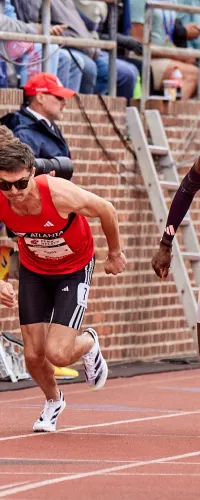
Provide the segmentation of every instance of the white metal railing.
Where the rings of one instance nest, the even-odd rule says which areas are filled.
[[[49,57],[50,53],[49,49],[51,44],[65,45],[67,47],[71,47],[81,49],[88,47],[104,49],[109,51],[109,63],[108,86],[108,93],[112,96],[116,96],[116,61],[117,45],[116,41],[117,37],[117,0],[104,0],[108,5],[108,12],[109,20],[108,24],[109,34],[109,41],[87,38],[89,39],[58,36],[50,36],[50,31],[51,19],[50,8],[51,0],[43,0],[42,5],[42,17],[43,35],[35,34],[27,34],[8,32],[0,32],[0,40],[11,40],[18,41],[37,42],[42,44],[43,48],[43,56],[42,71],[49,71]]]
[[[108,89],[109,95],[116,96],[116,62],[117,46],[116,42],[117,34],[117,0],[103,0],[108,3],[109,21],[108,23],[109,35],[110,40],[113,40],[114,45],[110,45],[110,44],[102,46],[100,41],[96,40],[97,44],[94,45],[92,38],[90,41],[90,47],[94,47],[105,48],[109,51],[109,68]],[[49,52],[49,44],[52,43],[49,36],[50,28],[50,22],[51,16],[50,12],[51,4],[51,0],[43,0],[42,5],[42,18],[43,32],[47,38],[43,46],[43,54],[45,57],[43,68],[44,71],[48,71],[48,63],[49,59],[47,59]],[[76,45],[78,40],[76,39],[71,47],[82,48],[86,45],[84,45],[85,39],[79,39],[79,43],[82,42],[82,45]]]
[[[172,10],[177,12],[200,13],[200,7],[193,7],[188,5],[178,4],[178,5],[166,2],[147,1],[145,7],[144,35],[143,40],[143,58],[142,81],[142,95],[140,103],[140,110],[142,114],[144,113],[146,101],[147,101],[149,97],[150,81],[150,73],[151,55],[153,54],[157,56],[163,57],[163,55],[170,57],[171,56],[183,56],[187,58],[191,57],[200,58],[200,50],[196,49],[188,48],[181,48],[157,46],[151,44],[152,19],[153,9],[157,8],[164,10]],[[200,78],[199,76],[198,89],[198,97],[200,97]]]

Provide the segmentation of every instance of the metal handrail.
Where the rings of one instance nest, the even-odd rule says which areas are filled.
[[[109,35],[110,41],[105,42],[105,41],[89,39],[77,39],[66,37],[52,37],[49,35],[50,31],[50,16],[51,0],[43,0],[42,5],[42,18],[43,32],[46,40],[40,38],[40,42],[43,43],[43,55],[44,61],[42,67],[43,71],[49,71],[49,62],[50,44],[53,43],[65,44],[67,46],[78,48],[91,47],[95,47],[105,49],[109,51],[109,63],[108,86],[108,93],[112,96],[116,96],[116,62],[117,46],[116,42],[117,36],[117,0],[104,0],[108,5],[108,25]]]
[[[143,115],[144,113],[146,101],[149,99],[150,79],[150,73],[151,55],[153,54],[161,57],[164,55],[169,56],[182,56],[190,58],[191,57],[200,58],[200,50],[188,48],[189,49],[184,49],[172,47],[164,47],[156,46],[151,44],[152,16],[152,9],[157,8],[163,10],[172,10],[178,12],[200,13],[200,7],[192,7],[181,4],[174,4],[167,2],[147,1],[145,5],[144,35],[143,38],[143,58],[142,81],[142,95],[140,103],[140,110]],[[200,97],[200,89],[198,83],[198,97]],[[199,73],[200,76],[200,70]]]
[[[108,4],[108,21],[109,40],[101,40],[90,38],[78,38],[62,36],[50,36],[51,17],[50,12],[51,0],[43,0],[42,5],[42,20],[43,34],[33,34],[6,32],[0,31],[0,40],[33,42],[42,44],[42,70],[46,72],[50,70],[50,44],[66,45],[65,46],[79,49],[90,48],[97,48],[109,51],[109,62],[108,85],[108,93],[112,96],[116,96],[116,73],[117,35],[117,0],[100,0]]]
[[[0,40],[11,40],[16,41],[37,42],[46,45],[47,43],[52,44],[58,44],[76,48],[82,48],[86,47],[97,48],[105,49],[111,51],[116,46],[116,42],[110,40],[106,41],[107,40],[103,40],[89,39],[91,38],[86,39],[61,36],[48,36],[37,34],[39,35],[33,34],[28,34],[8,32],[4,32],[0,31]]]
[[[200,7],[193,7],[188,5],[182,4],[173,4],[170,2],[162,2],[162,3],[154,1],[147,1],[146,4],[147,7],[153,8],[157,8],[163,10],[171,10],[179,12],[194,13],[200,13]]]

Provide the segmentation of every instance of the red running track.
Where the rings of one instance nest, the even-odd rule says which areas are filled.
[[[198,500],[200,489],[200,394],[199,370],[148,375],[125,379],[109,380],[103,390],[95,393],[88,390],[86,384],[64,385],[63,387],[68,406],[59,419],[57,432],[52,434],[32,434],[32,425],[43,405],[43,397],[38,388],[0,394],[0,498],[27,500],[52,500],[133,500]]]

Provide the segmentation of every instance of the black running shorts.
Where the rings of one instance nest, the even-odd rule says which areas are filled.
[[[19,283],[19,310],[20,324],[25,325],[37,323],[50,322],[67,326],[78,330],[81,326],[86,308],[90,285],[94,268],[95,258],[93,257],[91,261],[82,269],[74,273],[62,275],[44,275],[35,273],[29,270],[22,265],[20,266]]]

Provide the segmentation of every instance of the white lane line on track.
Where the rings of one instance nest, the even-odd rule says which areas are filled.
[[[26,491],[34,490],[41,487],[48,486],[59,483],[78,479],[82,479],[90,477],[99,476],[124,470],[137,467],[145,466],[153,464],[158,464],[163,462],[166,463],[172,460],[178,460],[184,458],[188,458],[194,456],[200,456],[200,451],[196,452],[192,452],[179,455],[158,458],[145,461],[140,461],[129,464],[113,467],[102,469],[95,471],[90,472],[73,474],[62,477],[58,477],[53,479],[49,479],[42,481],[30,483],[20,487],[21,486],[7,489],[9,490],[5,490],[1,493],[0,491],[0,498],[19,493]]]
[[[192,476],[200,476],[200,473],[147,473],[149,472],[143,473],[139,473],[135,472],[133,473],[129,473],[123,472],[125,473],[109,472],[111,473],[102,474],[103,477],[103,475],[110,476],[147,476],[145,477],[152,476],[185,476],[183,477]],[[0,475],[21,475],[26,476],[24,475],[43,476],[59,476],[74,475],[77,473],[55,472],[24,472],[16,473],[18,472],[11,473],[13,472],[9,472],[1,473],[0,471]],[[30,481],[25,481],[27,482],[20,483],[16,483],[16,485],[25,484],[30,483]],[[10,485],[5,485],[8,487],[13,487],[14,485],[8,486]]]
[[[126,381],[125,387],[135,387],[143,385],[147,386],[146,385],[146,375],[141,376],[140,374],[139,376],[137,377],[133,377],[134,381],[130,383]],[[14,402],[30,400],[41,399],[43,398],[42,394],[35,396],[30,396],[21,398],[6,400],[1,400],[1,395],[5,393],[1,392],[0,393],[0,403],[10,403]],[[197,375],[191,375],[193,376],[188,376],[168,378],[167,381],[168,382],[197,379]],[[69,391],[68,395],[69,399],[71,395],[90,393],[87,387],[86,389],[80,390]],[[120,385],[115,385],[109,386],[107,385],[104,387],[104,391],[124,388],[124,384],[118,384]],[[159,385],[166,381],[166,377],[163,379],[159,379],[159,382],[156,382],[156,385]],[[155,384],[155,380],[151,381],[148,381],[148,387],[149,385],[153,385]],[[138,377],[144,377],[144,381],[137,381]],[[156,375],[160,375],[159,373],[157,373],[152,374],[146,374],[151,376]],[[26,390],[31,391],[32,387],[28,389],[23,389]],[[119,379],[127,381],[127,379],[123,378]],[[66,389],[66,385],[64,383],[64,386]],[[71,384],[67,386],[69,388]],[[36,387],[32,389],[37,389]],[[197,371],[199,370],[194,370]],[[167,373],[169,372],[164,372]]]
[[[66,432],[86,429],[97,428],[107,427],[111,426],[129,424],[133,423],[149,421],[158,420],[183,416],[200,414],[200,409],[195,411],[188,411],[179,413],[175,413],[164,415],[155,416],[138,418],[126,420],[114,421],[95,424],[84,425],[80,426],[65,427],[58,430],[55,434]],[[32,433],[10,436],[0,438],[0,442],[2,441],[6,441],[26,438],[27,437],[35,437],[49,435],[48,431],[47,433]]]
[[[105,475],[114,476],[133,476],[131,477],[138,476],[147,476],[145,477],[154,476],[182,476],[186,477],[191,476],[195,476],[200,477],[200,472],[199,474],[197,473],[150,473],[146,472],[148,473],[110,473]]]
[[[12,488],[16,486],[24,485],[30,482],[31,481],[22,481],[24,482],[20,482],[9,484],[4,485],[0,486],[0,490],[3,490],[8,488]]]

